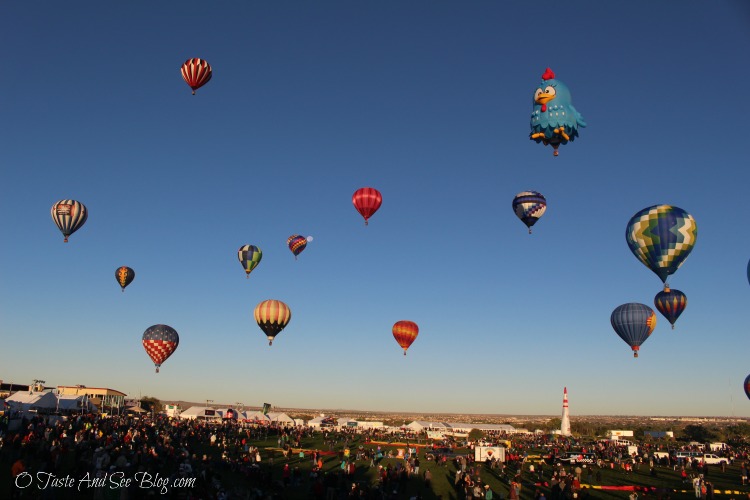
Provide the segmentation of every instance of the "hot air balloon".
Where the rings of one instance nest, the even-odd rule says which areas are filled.
[[[667,277],[676,272],[691,252],[696,242],[697,236],[697,226],[693,217],[681,208],[669,205],[656,205],[644,209],[635,214],[628,223],[626,229],[626,240],[631,251],[639,260],[656,274],[666,284]]]
[[[638,351],[642,343],[646,341],[656,326],[656,317],[654,311],[646,305],[638,303],[628,303],[617,307],[613,312],[611,316],[611,324],[616,333],[633,349],[634,357],[638,357]]]
[[[659,311],[670,323],[674,330],[674,324],[685,308],[687,303],[686,295],[682,292],[675,289],[671,289],[665,285],[664,290],[660,292],[655,296],[654,301],[655,306]]]
[[[745,380],[744,383],[744,390],[746,395],[750,400],[750,375],[748,375]]]
[[[404,357],[406,354],[408,349],[417,337],[419,332],[419,329],[417,324],[411,321],[406,320],[402,320],[394,323],[392,330],[393,336],[404,351]]]
[[[75,200],[60,200],[53,205],[51,209],[51,215],[53,220],[64,236],[64,242],[68,242],[68,237],[80,228],[87,221],[87,209],[85,205]]]
[[[365,221],[365,225],[368,225],[368,219],[378,210],[382,203],[382,197],[380,192],[374,188],[367,187],[356,190],[352,197],[352,201],[356,209],[363,217]]]
[[[117,268],[115,274],[115,278],[122,288],[122,292],[124,292],[126,287],[132,282],[135,276],[135,271],[131,268],[126,266],[122,266]]]
[[[513,209],[516,215],[528,228],[529,235],[532,233],[531,228],[541,217],[546,211],[546,199],[541,193],[534,191],[524,191],[516,195],[512,203]]]
[[[296,260],[299,254],[305,249],[308,242],[313,240],[311,236],[306,238],[300,235],[295,234],[289,237],[287,241],[287,245],[294,255]]]
[[[245,270],[247,279],[251,272],[260,262],[262,258],[262,252],[260,248],[252,245],[244,245],[238,249],[238,258],[242,266]]]
[[[533,110],[531,116],[531,130],[530,139],[545,145],[552,145],[554,150],[553,155],[558,156],[559,145],[574,141],[579,134],[579,128],[586,127],[586,123],[581,115],[572,105],[571,93],[564,83],[556,79],[553,71],[548,67],[542,77],[542,81],[534,93],[533,104]]]
[[[156,366],[156,373],[159,373],[159,368],[163,362],[167,360],[176,349],[179,343],[179,335],[172,327],[161,324],[150,326],[143,334],[142,341],[145,350]]]
[[[257,305],[254,311],[255,320],[266,335],[269,341],[269,346],[272,345],[273,340],[287,325],[291,318],[291,312],[288,306],[283,302],[276,300],[265,300]]]
[[[185,61],[181,68],[181,74],[186,83],[191,87],[193,96],[195,94],[197,89],[201,87],[211,80],[212,74],[212,68],[208,62],[199,58],[193,58]]]

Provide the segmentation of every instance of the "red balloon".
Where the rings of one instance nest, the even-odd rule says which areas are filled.
[[[407,350],[417,337],[419,330],[418,325],[411,321],[403,320],[395,323],[392,329],[393,336],[404,351],[405,356]]]
[[[186,83],[191,87],[193,96],[195,95],[195,91],[207,83],[212,78],[212,68],[208,62],[199,58],[193,58],[188,60],[181,66],[181,74]]]
[[[368,225],[368,219],[378,210],[382,203],[382,197],[380,192],[374,188],[366,187],[356,190],[352,197],[352,201],[356,209],[365,218],[365,225]]]

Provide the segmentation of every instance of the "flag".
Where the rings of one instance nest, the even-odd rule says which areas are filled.
[[[263,406],[262,412],[265,416],[268,413],[271,407],[271,404],[268,403],[264,403]]]

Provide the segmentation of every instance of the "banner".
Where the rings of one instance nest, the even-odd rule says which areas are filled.
[[[271,404],[267,403],[264,403],[263,406],[262,411],[263,415],[267,415],[269,411],[271,408]]]

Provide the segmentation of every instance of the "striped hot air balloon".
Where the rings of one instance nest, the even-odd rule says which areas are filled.
[[[246,277],[249,278],[249,275],[254,268],[258,266],[262,258],[262,252],[260,248],[253,245],[244,245],[238,249],[238,258],[246,273]]]
[[[254,311],[254,316],[258,325],[266,335],[271,346],[274,339],[287,325],[291,318],[291,311],[285,303],[277,300],[265,300],[257,305]]]
[[[643,304],[637,303],[628,303],[617,307],[611,315],[611,324],[616,333],[633,349],[634,357],[638,357],[638,351],[643,342],[648,339],[656,325],[656,317],[654,311],[649,307]]]
[[[534,191],[524,191],[516,195],[513,200],[512,205],[514,211],[517,217],[527,226],[529,234],[532,232],[531,227],[545,214],[547,205],[545,197],[541,193]]]
[[[64,242],[68,242],[68,237],[84,225],[87,219],[87,209],[85,205],[75,200],[59,200],[51,207],[51,215],[53,220],[64,236]]]
[[[352,201],[356,209],[363,217],[365,221],[365,225],[368,225],[368,219],[378,210],[382,203],[382,197],[380,192],[376,189],[369,187],[365,187],[357,190],[352,197]]]
[[[686,295],[678,289],[670,289],[670,287],[665,285],[664,290],[660,292],[655,296],[654,301],[655,306],[660,313],[667,319],[674,330],[674,324],[678,318],[686,308],[687,300]]]
[[[630,220],[626,228],[626,241],[632,253],[665,283],[669,275],[675,273],[691,252],[696,242],[697,236],[697,226],[693,217],[683,209],[669,205],[656,205],[644,209],[635,214]]]
[[[181,68],[181,74],[186,83],[191,87],[193,96],[195,94],[197,89],[201,87],[211,80],[212,74],[212,68],[208,62],[199,58],[192,58],[185,61]]]
[[[135,274],[134,270],[131,268],[126,266],[122,266],[117,268],[115,274],[115,278],[122,288],[122,292],[124,292],[126,287],[134,280]]]
[[[159,369],[162,363],[168,359],[176,349],[179,343],[179,335],[173,328],[167,325],[158,324],[150,327],[143,333],[142,342],[145,350],[156,366],[156,373],[159,373]]]
[[[311,241],[311,237],[306,238],[303,236],[296,234],[289,237],[287,241],[287,244],[290,250],[294,255],[296,260],[299,254],[306,248],[308,241]]]
[[[404,351],[404,355],[406,355],[407,350],[417,337],[419,332],[419,329],[417,324],[411,321],[406,320],[402,320],[396,322],[393,326],[392,331],[393,335],[397,342]]]

